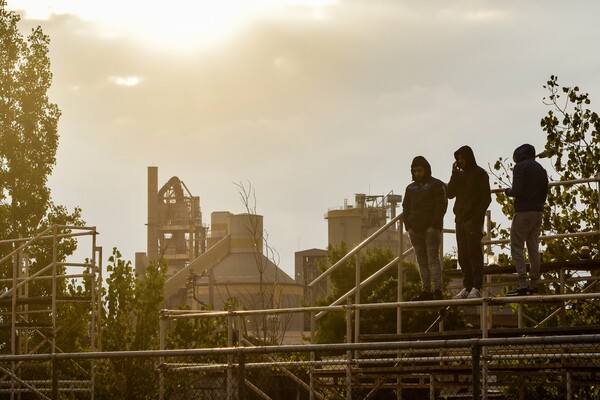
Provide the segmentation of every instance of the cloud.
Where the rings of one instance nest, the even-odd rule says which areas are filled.
[[[111,224],[110,228],[99,226],[105,246],[116,245],[130,254],[144,250],[145,173],[147,165],[158,165],[161,181],[177,174],[201,200],[206,221],[213,210],[243,211],[231,182],[251,181],[255,187],[267,229],[283,260],[283,266],[289,273],[294,250],[299,248],[326,247],[326,227],[322,214],[357,193],[402,193],[409,179],[409,162],[417,153],[427,156],[437,177],[448,179],[454,149],[470,143],[483,166],[527,141],[540,148],[545,140],[538,121],[547,111],[541,102],[543,84],[550,74],[557,74],[565,84],[578,84],[594,98],[600,98],[600,54],[594,51],[600,38],[594,18],[600,10],[600,3],[586,2],[580,7],[533,2],[412,1],[340,1],[323,10],[328,18],[316,22],[306,9],[272,13],[253,20],[223,46],[172,53],[158,46],[140,46],[137,38],[100,36],[97,29],[74,15],[55,16],[41,24],[51,38],[50,52],[54,77],[51,98],[61,109],[59,158],[52,181],[57,202],[81,205],[90,224]],[[126,204],[115,204],[121,198],[128,199]]]
[[[124,86],[129,87],[136,86],[141,83],[142,79],[140,77],[134,76],[120,77],[116,76],[112,76],[108,78],[108,81],[119,86]]]

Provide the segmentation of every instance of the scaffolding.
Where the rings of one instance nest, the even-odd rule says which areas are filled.
[[[63,352],[61,343],[77,324],[65,325],[63,316],[69,312],[89,329],[89,347],[91,351],[100,350],[100,338],[97,328],[101,322],[102,249],[96,245],[96,227],[53,225],[31,238],[1,240],[0,245],[4,254],[0,260],[0,346],[2,353],[12,355],[33,355],[43,353],[55,355]],[[10,393],[11,399],[17,394],[30,393],[44,399],[57,397],[59,393],[87,393],[93,400],[94,380],[94,362],[80,363],[73,359],[67,368],[77,372],[66,379],[61,379],[57,360],[53,359],[49,362],[40,362],[35,364],[13,361],[9,367],[0,366],[0,394]],[[86,261],[81,263],[67,262],[61,254],[61,247],[79,245],[86,236],[90,241],[90,248],[78,247]],[[88,289],[80,292],[66,289],[73,282],[85,283]]]

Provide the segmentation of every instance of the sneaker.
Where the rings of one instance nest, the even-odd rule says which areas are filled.
[[[440,300],[444,299],[444,295],[442,291],[438,289],[436,289],[433,294],[433,300]]]
[[[539,291],[537,287],[535,286],[530,286],[526,289],[528,289],[530,295],[538,295],[539,293]]]
[[[468,290],[465,288],[461,290],[457,295],[453,296],[453,299],[465,299],[469,296],[470,290]]]
[[[431,300],[433,299],[433,295],[431,292],[427,291],[423,291],[421,294],[413,298],[411,301],[426,301]]]
[[[526,296],[534,293],[527,288],[525,287],[522,288],[518,288],[507,292],[506,295],[507,296]]]
[[[467,298],[480,298],[482,297],[482,293],[479,289],[475,288],[472,288],[472,289],[468,295]]]

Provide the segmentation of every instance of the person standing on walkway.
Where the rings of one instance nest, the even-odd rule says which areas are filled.
[[[483,253],[481,240],[483,236],[483,227],[486,211],[491,201],[491,194],[489,182],[489,176],[485,170],[477,165],[473,151],[470,147],[465,145],[459,148],[454,154],[455,161],[453,165],[451,178],[448,184],[448,199],[456,198],[453,210],[455,215],[457,248],[458,252],[458,260],[463,276],[463,289],[454,298],[458,299],[471,298],[477,298],[482,296],[481,290],[483,282]]]
[[[540,277],[540,267],[539,240],[541,229],[543,208],[547,198],[548,186],[548,178],[546,170],[535,160],[535,147],[529,144],[524,144],[515,149],[513,156],[514,165],[513,172],[512,187],[506,190],[506,194],[514,198],[514,205],[515,213],[512,221],[510,238],[511,256],[516,268],[518,279],[516,289],[508,292],[506,296],[518,296],[534,294],[538,293],[537,283]],[[528,277],[525,261],[524,249],[526,244],[530,265],[530,272]]]
[[[424,157],[418,156],[413,159],[411,166],[412,183],[407,186],[403,202],[403,218],[405,227],[408,232],[412,245],[415,251],[422,284],[422,291],[420,295],[412,300],[421,301],[443,298],[442,277],[440,253],[443,225],[443,218],[447,209],[446,185],[440,180],[432,177],[430,164]]]

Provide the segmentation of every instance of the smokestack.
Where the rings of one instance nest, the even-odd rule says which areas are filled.
[[[147,220],[147,257],[150,262],[158,260],[158,167],[150,166],[152,167],[148,167],[148,188],[147,209],[148,213]]]

